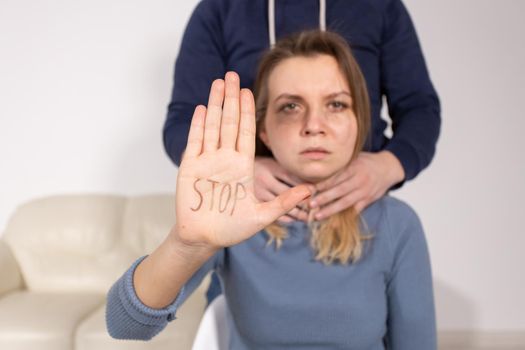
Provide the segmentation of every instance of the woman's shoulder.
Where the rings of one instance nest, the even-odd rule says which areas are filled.
[[[392,213],[397,215],[410,216],[417,216],[415,210],[406,202],[390,195],[385,195],[376,202],[383,206],[383,210],[387,210],[387,213]]]
[[[396,220],[402,218],[408,219],[409,218],[417,218],[417,214],[413,208],[407,203],[399,199],[389,195],[385,195],[367,207],[363,212],[363,216],[376,217],[381,216],[382,219],[391,220],[392,218],[396,218]]]
[[[422,234],[422,226],[419,218],[415,210],[407,203],[389,195],[385,195],[367,208],[363,213],[363,217],[368,226],[378,228],[376,234],[387,235],[391,241],[396,242],[407,239],[411,235],[417,235]]]

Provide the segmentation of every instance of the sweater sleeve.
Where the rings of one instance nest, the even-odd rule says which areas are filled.
[[[224,77],[226,64],[222,31],[223,15],[222,2],[210,0],[204,0],[197,5],[186,27],[175,66],[172,94],[163,130],[163,140],[165,149],[169,156],[176,165],[180,165],[182,154],[186,146],[189,129],[194,110],[197,105],[207,103],[211,82],[215,79]]]
[[[384,16],[383,37],[381,59],[381,93],[386,96],[392,124],[393,136],[385,148],[393,153],[400,160],[405,172],[405,180],[411,180],[430,163],[434,155],[441,123],[439,98],[431,82],[415,29],[408,12],[400,0],[391,0],[386,8]]]
[[[138,265],[145,257],[143,257],[134,262],[121,278],[116,281],[109,291],[107,296],[106,311],[106,325],[108,332],[112,337],[117,339],[150,340],[166,327],[167,323],[175,319],[177,310],[199,285],[208,272],[217,266],[222,252],[221,251],[208,260],[191,278],[182,288],[174,301],[169,305],[162,309],[154,309],[149,307],[142,303],[136,294],[133,283],[133,275],[135,270]]]
[[[387,323],[388,331],[386,337],[387,348],[391,350],[433,350],[437,349],[435,314],[430,260],[425,238],[421,224],[415,212],[404,203],[400,203],[388,214],[391,229],[393,260],[391,272],[387,283],[388,315]]]

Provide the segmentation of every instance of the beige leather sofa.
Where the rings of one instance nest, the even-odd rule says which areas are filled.
[[[152,251],[166,236],[174,222],[174,195],[152,195],[128,198],[120,196],[88,195],[71,196],[50,197],[33,201],[19,207],[11,218],[4,233],[0,239],[0,349],[5,350],[53,350],[156,349],[189,350],[205,306],[204,294],[207,283],[203,283],[200,288],[181,308],[178,319],[170,323],[165,330],[150,342],[114,340],[107,334],[104,317],[106,292],[135,259]]]

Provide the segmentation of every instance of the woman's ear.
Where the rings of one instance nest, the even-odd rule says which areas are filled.
[[[268,136],[265,130],[263,128],[259,133],[259,137],[260,139],[268,149],[269,150],[271,151],[271,148],[269,144]]]

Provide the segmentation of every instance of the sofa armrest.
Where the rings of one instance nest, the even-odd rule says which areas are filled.
[[[4,240],[0,239],[0,296],[6,293],[17,289],[21,289],[23,285],[23,281],[21,273],[17,262],[11,250]]]

